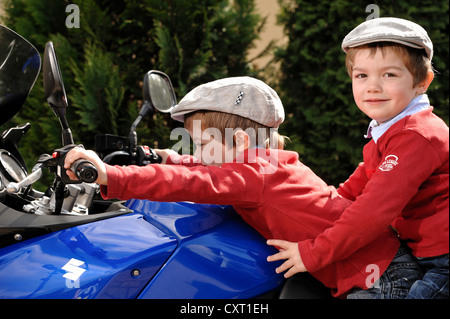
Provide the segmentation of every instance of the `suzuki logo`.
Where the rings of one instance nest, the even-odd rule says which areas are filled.
[[[67,273],[63,275],[63,277],[73,281],[77,281],[80,277],[86,270],[87,269],[81,268],[79,267],[82,266],[86,263],[82,261],[72,258],[69,262],[64,265],[61,269],[62,269],[68,272]]]

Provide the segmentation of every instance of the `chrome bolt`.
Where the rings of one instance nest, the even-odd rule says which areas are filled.
[[[139,269],[136,269],[132,270],[132,276],[136,278],[137,277],[139,277],[141,273]]]

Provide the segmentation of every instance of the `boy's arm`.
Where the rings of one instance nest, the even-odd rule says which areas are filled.
[[[360,163],[353,174],[348,178],[348,180],[341,184],[337,190],[340,195],[352,201],[354,201],[362,192],[364,188],[368,181],[368,178],[366,174],[366,169],[364,163]]]
[[[373,240],[393,222],[401,213],[405,207],[415,195],[421,185],[436,169],[442,165],[441,159],[435,150],[426,139],[414,132],[403,132],[392,137],[383,155],[383,160],[389,155],[396,155],[398,159],[397,164],[393,166],[392,170],[381,170],[379,165],[361,195],[343,213],[338,221],[330,228],[314,239],[300,242],[299,249],[302,259],[308,271],[315,271],[333,262],[344,259]]]
[[[221,167],[207,166],[200,165],[192,167],[181,165],[163,165],[155,164],[141,167],[133,166],[121,167],[107,165],[108,187],[102,187],[101,191],[103,198],[115,198],[124,200],[133,198],[167,202],[186,201],[201,203],[233,205],[237,204],[241,205],[253,203],[260,200],[263,188],[262,175],[250,165],[244,164],[225,164]]]
[[[169,149],[159,150],[161,149],[156,149],[154,150],[162,159],[161,164],[165,164],[172,165],[176,164],[190,166],[202,165],[200,160],[190,155],[181,155],[174,151]]]

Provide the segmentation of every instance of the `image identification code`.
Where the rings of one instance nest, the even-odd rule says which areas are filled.
[[[215,305],[199,305],[188,303],[186,305],[182,305],[180,309],[180,314],[201,314],[206,315],[209,317],[215,313],[236,314],[269,314],[269,304],[249,303],[227,303],[222,307]]]

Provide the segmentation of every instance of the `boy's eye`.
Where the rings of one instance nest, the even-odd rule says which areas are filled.
[[[386,73],[385,72],[384,77],[395,77],[396,75],[392,73]]]
[[[362,74],[356,74],[354,77],[358,79],[361,79],[367,77],[367,75],[365,74],[360,73]]]

